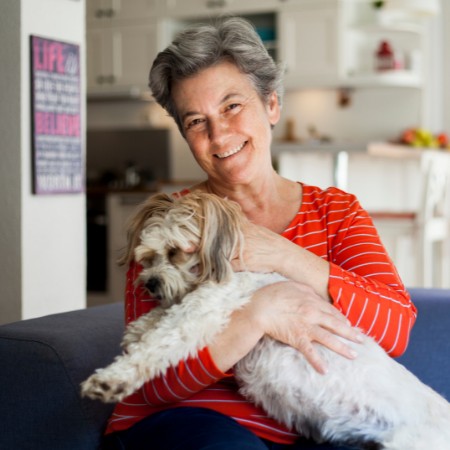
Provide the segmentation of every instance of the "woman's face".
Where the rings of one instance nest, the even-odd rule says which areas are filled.
[[[181,121],[186,140],[197,162],[207,174],[210,180],[222,183],[250,183],[253,177],[259,176],[271,165],[270,148],[272,135],[270,127],[278,122],[280,115],[280,109],[275,92],[271,96],[268,103],[264,105],[249,79],[231,62],[223,62],[216,66],[211,67],[190,78],[177,82],[173,87],[172,96]]]

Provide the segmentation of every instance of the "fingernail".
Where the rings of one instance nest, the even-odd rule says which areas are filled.
[[[349,354],[353,360],[354,359],[358,356],[358,353],[354,350],[350,350]]]

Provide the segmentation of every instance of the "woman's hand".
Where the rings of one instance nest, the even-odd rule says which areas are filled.
[[[235,256],[232,262],[233,267],[235,271],[247,271],[265,273],[277,271],[276,262],[274,256],[282,253],[286,244],[291,245],[295,245],[281,236],[264,227],[247,222],[243,230],[244,239],[245,243],[243,248],[239,249],[240,254]]]
[[[247,270],[257,272],[278,272],[289,280],[266,286],[256,292],[250,305],[252,318],[260,333],[265,334],[298,350],[319,373],[325,373],[328,368],[313,344],[318,343],[343,356],[352,359],[356,357],[354,351],[337,336],[356,342],[361,342],[361,332],[351,326],[350,322],[332,304],[328,293],[329,263],[323,259],[264,227],[249,223],[243,229],[245,243],[240,255],[231,262],[235,271]]]
[[[356,353],[337,336],[340,336],[355,342],[361,342],[362,336],[359,330],[352,328],[349,322],[338,310],[315,293],[313,289],[306,285],[291,281],[285,281],[266,286],[260,289],[255,293],[251,304],[253,319],[263,333],[298,350],[319,373],[327,373],[327,367],[313,343],[318,343],[347,358],[352,359],[356,357]]]
[[[328,286],[330,267],[329,262],[285,238],[263,227],[248,222],[244,228],[244,246],[232,262],[233,270],[238,271],[248,271],[264,273],[277,272],[286,278],[309,286],[326,301],[331,302],[328,292]]]

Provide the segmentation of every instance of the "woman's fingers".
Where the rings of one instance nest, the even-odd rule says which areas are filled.
[[[321,373],[325,373],[328,369],[316,344],[322,345],[344,357],[352,359],[357,356],[351,345],[343,339],[361,343],[362,335],[360,331],[352,327],[346,317],[339,312],[336,308],[322,299],[308,286],[293,282],[287,281],[264,287],[259,291],[262,309],[261,314],[264,333],[279,341],[291,346],[301,352],[314,369]]]

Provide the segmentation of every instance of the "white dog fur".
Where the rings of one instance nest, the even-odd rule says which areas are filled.
[[[162,304],[129,325],[123,340],[124,353],[106,368],[99,369],[81,385],[84,395],[107,402],[117,402],[139,389],[143,384],[212,342],[217,334],[227,326],[232,312],[248,303],[253,292],[261,286],[284,279],[279,274],[234,273],[229,262],[243,244],[240,229],[245,219],[237,204],[209,194],[191,194],[178,198],[158,193],[145,203],[130,226],[128,252],[123,261],[128,262],[133,258],[144,267],[138,281],[147,286],[153,296],[160,298]],[[251,352],[235,366],[234,371],[241,387],[240,392],[251,401],[263,407],[270,416],[302,434],[319,442],[329,441],[337,444],[352,445],[362,449],[409,450],[450,450],[450,404],[386,354],[384,350],[367,336],[362,344],[346,343],[355,348],[359,356],[353,360],[347,359],[316,343],[329,368],[327,375],[318,374],[297,350],[265,336]]]

